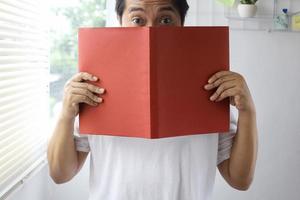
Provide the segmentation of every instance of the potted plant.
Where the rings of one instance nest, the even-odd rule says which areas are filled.
[[[257,6],[254,4],[258,1],[256,0],[240,0],[240,4],[238,6],[238,12],[240,16],[240,17],[244,18],[253,17],[255,16],[257,10]]]

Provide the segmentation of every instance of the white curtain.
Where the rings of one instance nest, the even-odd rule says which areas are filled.
[[[45,162],[46,143],[48,130],[48,109],[49,105],[48,88],[48,75],[49,71],[48,54],[48,46],[46,30],[47,26],[43,17],[45,13],[40,4],[37,0],[1,0],[0,3],[0,199],[4,197],[9,191],[17,185],[23,182],[25,177],[34,169]]]

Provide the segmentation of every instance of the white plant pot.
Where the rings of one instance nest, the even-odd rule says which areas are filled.
[[[254,17],[257,11],[257,6],[252,4],[239,4],[238,7],[238,12],[240,16],[240,17],[245,18]]]

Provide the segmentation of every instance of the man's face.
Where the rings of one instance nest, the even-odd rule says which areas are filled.
[[[130,27],[151,26],[181,26],[181,20],[180,16],[178,12],[172,4],[170,0],[126,0],[126,5],[123,14],[121,22],[121,27]]]

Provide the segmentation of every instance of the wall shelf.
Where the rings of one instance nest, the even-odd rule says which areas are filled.
[[[276,32],[285,32],[300,33],[300,31],[295,31],[291,29],[290,22],[287,30],[279,30],[274,28],[274,20],[277,15],[281,12],[283,8],[287,8],[289,12],[288,11],[289,16],[289,20],[291,23],[291,16],[297,13],[299,13],[300,9],[300,0],[279,0],[267,1],[259,0],[257,3],[258,11],[255,17],[249,18],[243,18],[238,15],[237,11],[237,7],[239,0],[238,0],[234,7],[230,8],[224,8],[224,15],[228,20],[228,24],[231,30],[243,30]]]

